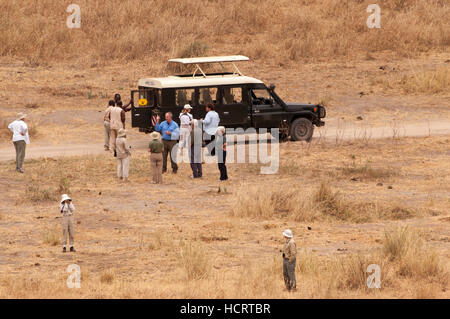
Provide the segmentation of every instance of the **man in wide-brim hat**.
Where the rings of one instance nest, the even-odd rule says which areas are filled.
[[[161,139],[161,135],[155,131],[150,134],[151,140],[149,144],[150,159],[150,163],[152,172],[152,179],[153,183],[157,184],[162,183],[163,157],[162,154],[164,147],[163,143]]]
[[[116,139],[116,152],[118,164],[117,169],[117,175],[119,180],[128,181],[131,154],[130,149],[131,148],[128,143],[126,136],[127,132],[125,129],[121,128],[118,132],[118,135]]]
[[[283,259],[283,272],[284,280],[286,287],[288,291],[296,290],[295,266],[296,262],[296,256],[297,252],[296,245],[293,239],[293,235],[291,229],[287,229],[282,233],[285,239],[285,243],[283,247],[282,253]]]
[[[22,167],[25,155],[26,145],[30,143],[28,128],[28,126],[25,122],[27,115],[23,113],[18,113],[15,121],[11,122],[8,126],[8,128],[13,134],[12,140],[15,147],[16,155],[16,170],[21,173],[24,172]]]

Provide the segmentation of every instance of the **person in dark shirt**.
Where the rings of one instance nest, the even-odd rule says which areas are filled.
[[[114,100],[117,105],[119,102],[122,103],[121,108],[126,112],[130,111],[131,109],[132,100],[130,100],[128,104],[124,105],[121,99],[121,95],[118,93],[117,92],[114,96]]]
[[[226,163],[226,144],[227,146],[226,139],[226,130],[224,126],[219,126],[217,129],[217,133],[216,144],[215,146],[218,163],[218,167],[220,172],[220,181],[224,181],[228,180],[227,170]]]

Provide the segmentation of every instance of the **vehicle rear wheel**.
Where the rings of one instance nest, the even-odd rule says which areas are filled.
[[[291,123],[290,132],[291,139],[294,141],[305,141],[310,142],[312,138],[314,129],[314,127],[311,121],[306,118],[298,118]]]

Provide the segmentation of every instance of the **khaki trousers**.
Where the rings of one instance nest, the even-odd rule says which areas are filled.
[[[110,146],[110,122],[104,121],[104,146],[105,148],[109,148]]]
[[[111,151],[115,151],[116,149],[116,140],[118,133],[118,129],[110,129],[110,136],[109,147]]]
[[[294,288],[296,288],[295,267],[296,263],[296,259],[294,259],[291,263],[288,258],[283,258],[283,271],[284,281],[287,289],[290,290]]]
[[[69,242],[70,246],[73,246],[74,242],[74,217],[75,216],[72,215],[68,216],[64,216],[62,217],[63,237],[63,246],[66,246],[67,242],[67,235],[69,235]]]
[[[153,182],[158,183],[162,183],[162,172],[163,160],[162,153],[151,153],[150,158],[150,163],[152,171],[152,176]]]
[[[130,156],[125,157],[127,158],[121,158],[123,159],[118,158],[117,161],[118,164],[117,169],[117,174],[118,178],[128,178],[129,174],[130,160]]]
[[[15,147],[16,153],[16,169],[22,169],[22,167],[25,155],[26,143],[25,141],[21,140],[19,141],[13,142]]]

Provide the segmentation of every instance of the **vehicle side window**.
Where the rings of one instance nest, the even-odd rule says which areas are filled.
[[[217,103],[217,95],[218,89],[215,87],[211,88],[200,88],[199,91],[200,95],[199,96],[199,104],[201,105],[205,105],[208,103]]]
[[[249,91],[252,99],[253,104],[256,105],[265,104],[269,104],[273,103],[272,97],[269,92],[265,89],[254,89]]]
[[[235,87],[229,88],[231,87],[227,87],[223,88],[223,104],[226,105],[234,104],[238,104],[242,103],[242,88],[240,87]]]
[[[176,105],[179,106],[183,107],[186,103],[187,104],[193,105],[195,100],[195,89],[177,89],[176,92]]]

